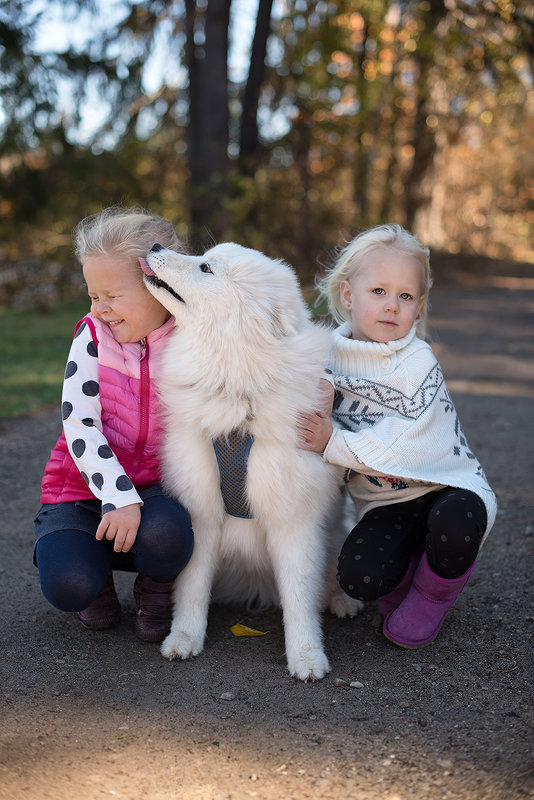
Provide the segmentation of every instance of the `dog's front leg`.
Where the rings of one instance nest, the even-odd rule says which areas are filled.
[[[323,590],[323,577],[324,555],[320,535],[310,536],[310,526],[294,521],[293,525],[277,530],[275,536],[278,541],[275,547],[268,542],[283,613],[287,663],[290,674],[304,681],[321,679],[331,670],[323,648],[321,627],[320,608]]]
[[[195,538],[194,551],[187,566],[176,580],[173,592],[174,607],[171,631],[161,645],[161,654],[168,659],[186,659],[197,655],[203,650],[213,579],[217,564],[220,536],[220,522],[212,519],[201,519],[192,515],[192,521]]]
[[[323,527],[326,546],[326,577],[324,599],[322,607],[341,618],[356,616],[363,609],[363,603],[348,596],[341,588],[337,579],[337,569],[338,557],[345,540],[354,523],[352,519],[353,511],[353,505],[351,500],[349,508],[345,489],[340,489],[331,510]]]

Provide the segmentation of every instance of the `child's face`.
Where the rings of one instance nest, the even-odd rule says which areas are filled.
[[[378,247],[364,256],[356,273],[347,281],[343,281],[340,286],[340,295],[343,306],[351,311],[352,338],[366,341],[387,342],[401,339],[409,333],[420,311],[424,301],[422,293],[423,281],[423,268],[415,258],[393,248]]]
[[[145,287],[140,276],[140,270],[129,257],[121,256],[98,255],[89,257],[83,265],[83,272],[91,302],[91,313],[108,326],[115,340],[120,343],[137,342],[162,325],[170,316],[169,312],[151,295]]]

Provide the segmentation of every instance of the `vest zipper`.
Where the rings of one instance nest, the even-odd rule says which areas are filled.
[[[142,456],[148,433],[149,403],[150,402],[149,383],[149,347],[147,339],[143,338],[140,342],[141,347],[140,358],[140,418],[139,433],[134,451],[133,474],[137,471],[139,461]]]

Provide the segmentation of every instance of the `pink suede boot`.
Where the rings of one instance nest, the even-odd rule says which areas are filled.
[[[405,598],[396,610],[392,611],[384,621],[383,634],[394,643],[402,647],[412,649],[424,647],[435,639],[448,612],[467,583],[475,565],[471,566],[465,574],[455,579],[445,579],[437,575],[430,569],[425,552],[414,574],[412,585]]]
[[[389,614],[397,608],[404,599],[408,592],[412,583],[413,575],[421,557],[421,550],[416,554],[411,554],[407,570],[402,580],[393,591],[379,598],[378,612],[383,622]]]

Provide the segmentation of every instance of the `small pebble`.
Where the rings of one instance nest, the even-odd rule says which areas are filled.
[[[335,678],[333,682],[335,686],[347,686],[349,685],[347,681],[341,678]]]
[[[220,695],[220,699],[226,701],[231,701],[235,699],[235,694],[231,692],[225,692]]]
[[[350,687],[353,688],[360,688],[358,689],[364,688],[364,684],[358,681],[353,681],[350,683]]]

